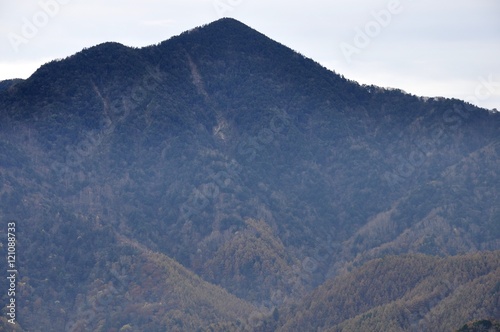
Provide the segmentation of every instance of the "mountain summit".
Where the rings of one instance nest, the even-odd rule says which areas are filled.
[[[162,331],[284,331],[325,329],[351,331],[370,326],[372,331],[424,329],[429,330],[457,329],[468,322],[498,315],[498,251],[500,247],[499,155],[500,115],[454,99],[417,97],[398,90],[358,85],[233,19],[222,19],[152,46],[136,49],[112,42],[91,47],[67,58],[45,64],[28,79],[0,84],[0,196],[2,219],[16,224],[18,257],[17,320],[26,331]],[[332,303],[339,303],[339,313],[331,313]],[[5,292],[1,303],[10,303]],[[0,232],[7,238],[7,225]],[[460,308],[464,297],[471,300]]]

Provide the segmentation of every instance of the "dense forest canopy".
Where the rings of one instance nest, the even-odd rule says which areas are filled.
[[[112,42],[90,47],[67,58],[45,64],[28,79],[0,82],[0,213],[5,225],[0,232],[6,240],[7,222],[16,221],[19,255],[17,289],[17,330],[22,331],[311,331],[321,328],[326,331],[438,331],[474,328],[470,322],[500,318],[500,208],[499,194],[500,114],[454,99],[417,97],[396,89],[363,86],[329,70],[233,19],[223,19],[140,50]],[[3,315],[0,326],[11,328]],[[10,299],[3,293],[1,302],[6,305]]]

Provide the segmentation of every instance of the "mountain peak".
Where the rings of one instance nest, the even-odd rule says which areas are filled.
[[[221,24],[226,25],[241,26],[248,27],[248,26],[240,21],[230,17],[224,17],[220,19],[219,19],[208,24],[209,25],[216,25]]]
[[[207,41],[211,43],[215,41],[222,42],[227,42],[236,39],[235,41],[240,41],[246,38],[253,42],[260,37],[270,40],[266,36],[247,25],[233,18],[223,18],[187,31],[178,36],[182,38],[189,36],[189,42],[199,42],[203,40]],[[173,38],[165,41],[164,43],[176,38],[175,36]]]
[[[256,31],[250,27],[242,22],[235,19],[233,18],[225,17],[220,19],[219,19],[210,23],[201,26],[202,29],[228,29],[249,30]]]
[[[110,42],[89,48],[65,59],[46,64],[26,81],[0,83],[0,211],[6,220],[17,220],[23,258],[16,267],[23,271],[16,300],[20,325],[27,330],[255,331],[374,330],[451,330],[477,317],[479,309],[485,318],[498,313],[500,253],[477,253],[478,250],[500,250],[499,196],[500,116],[469,107],[457,100],[420,98],[394,90],[366,88],[347,80],[234,19],[224,18],[167,40],[161,44],[138,49]],[[0,236],[16,240],[11,234],[4,221]],[[429,257],[471,253],[463,258]],[[6,291],[0,303],[10,303]]]

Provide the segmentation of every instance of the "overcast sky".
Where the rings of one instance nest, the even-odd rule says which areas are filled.
[[[160,42],[191,28],[211,22],[224,16],[233,17],[270,37],[315,60],[330,69],[360,83],[399,88],[416,95],[453,97],[470,101],[483,107],[500,109],[500,0],[314,0],[310,1],[256,0],[20,0],[11,1],[0,0],[0,80],[17,77],[27,78],[42,64],[53,59],[66,57],[84,48],[108,41],[114,41],[131,46],[144,46]]]

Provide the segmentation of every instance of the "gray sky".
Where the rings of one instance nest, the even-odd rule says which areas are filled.
[[[27,78],[42,64],[53,59],[66,57],[84,48],[108,41],[114,41],[131,46],[144,46],[160,42],[191,28],[228,16],[237,19],[277,41],[317,61],[326,67],[360,83],[399,88],[416,95],[453,97],[470,101],[483,107],[500,109],[500,0],[314,0],[306,2],[275,0],[38,0],[0,0],[0,80],[17,77]]]

